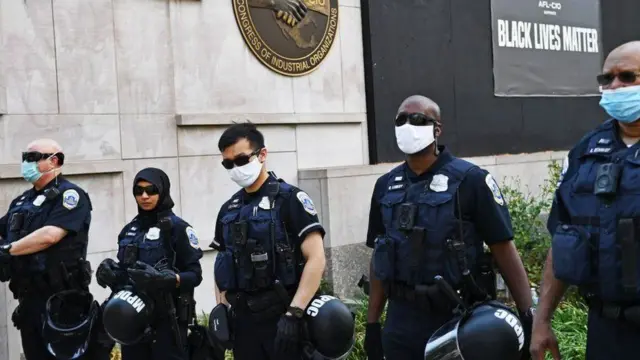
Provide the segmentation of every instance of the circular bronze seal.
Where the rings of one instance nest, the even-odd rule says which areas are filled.
[[[258,60],[269,69],[286,76],[301,76],[313,72],[327,56],[337,35],[339,9],[337,0],[232,0],[236,21],[247,45]]]

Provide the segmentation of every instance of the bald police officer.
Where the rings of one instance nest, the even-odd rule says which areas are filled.
[[[395,119],[395,133],[398,147],[407,155],[406,161],[377,180],[371,202],[367,246],[374,248],[370,274],[371,284],[365,343],[366,354],[370,360],[378,360],[384,357],[389,360],[423,360],[426,343],[435,330],[452,318],[453,305],[433,280],[439,275],[455,289],[460,289],[467,304],[495,296],[495,282],[489,256],[484,253],[483,242],[488,245],[517,303],[523,323],[529,330],[532,319],[532,301],[527,275],[513,242],[512,226],[505,200],[494,178],[486,171],[468,162],[453,156],[445,146],[438,146],[437,140],[442,132],[439,107],[435,102],[422,96],[411,96],[402,103]],[[383,337],[379,319],[388,298],[389,302]],[[481,289],[472,285],[471,278],[463,275],[466,269],[483,285]]]
[[[66,290],[80,290],[87,291],[91,278],[90,264],[86,261],[87,248],[92,206],[88,194],[78,186],[61,176],[61,168],[65,158],[61,146],[49,138],[33,141],[22,154],[22,177],[33,186],[11,202],[7,214],[0,219],[0,235],[3,244],[0,250],[0,263],[9,264],[5,269],[2,281],[10,280],[9,288],[19,303],[12,317],[15,326],[20,330],[24,354],[27,360],[55,359],[47,350],[47,340],[42,335],[45,305],[50,296]],[[94,354],[87,357],[98,359],[99,355]],[[108,358],[108,349],[101,356]]]
[[[549,349],[556,360],[560,358],[557,341],[552,331],[550,320],[568,285],[577,285],[587,301],[589,308],[586,360],[605,359],[613,360],[637,358],[640,334],[640,230],[638,226],[640,217],[640,55],[640,40],[620,45],[610,53],[597,80],[602,89],[601,105],[611,118],[583,137],[568,153],[547,225],[552,237],[552,248],[549,252],[544,270],[540,300],[532,337],[531,351],[534,358],[542,360]]]

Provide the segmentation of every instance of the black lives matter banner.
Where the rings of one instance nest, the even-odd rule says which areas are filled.
[[[492,0],[492,21],[493,65],[496,96],[590,96],[599,94],[595,77],[601,71],[602,59],[600,25],[600,0],[559,0],[551,1],[529,0]]]

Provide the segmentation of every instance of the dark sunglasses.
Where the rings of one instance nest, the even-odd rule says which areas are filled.
[[[156,186],[152,184],[153,185],[143,186],[135,185],[133,189],[133,192],[135,196],[140,196],[144,194],[142,193],[145,193],[149,196],[151,196],[159,194],[159,190]]]
[[[615,74],[611,73],[607,73],[601,74],[596,77],[597,81],[600,86],[607,86],[611,84],[615,80],[616,76],[619,80],[619,81],[625,84],[631,84],[635,82],[640,74],[640,72],[630,71],[622,71]]]
[[[416,126],[425,126],[431,124],[435,124],[437,121],[431,117],[428,116],[421,113],[403,113],[398,114],[395,120],[395,126],[397,127],[402,126],[407,123]]]
[[[243,166],[249,163],[251,158],[252,157],[259,154],[262,149],[259,149],[247,155],[245,154],[239,155],[237,156],[233,159],[223,159],[222,162],[221,162],[224,168],[229,170],[233,168],[235,166]]]
[[[22,152],[22,161],[25,162],[37,162],[41,160],[46,159],[55,155],[59,157],[60,160],[61,158],[58,153],[42,153],[35,151],[31,151],[29,152]]]

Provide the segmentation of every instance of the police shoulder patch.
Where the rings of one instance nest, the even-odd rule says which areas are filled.
[[[495,202],[501,206],[503,206],[505,203],[503,196],[496,181],[491,174],[487,174],[485,180],[486,184],[492,192]]]
[[[318,213],[317,212],[313,203],[311,199],[305,192],[301,191],[296,194],[296,195],[299,201],[300,201],[304,208],[306,212],[312,215],[316,215]]]
[[[73,189],[69,189],[64,192],[62,197],[63,201],[63,206],[69,210],[71,210],[77,207],[78,203],[79,203],[80,197],[77,191]]]
[[[196,249],[200,249],[198,237],[196,231],[190,226],[189,225],[186,229],[186,233],[189,240],[190,245],[194,248]]]

